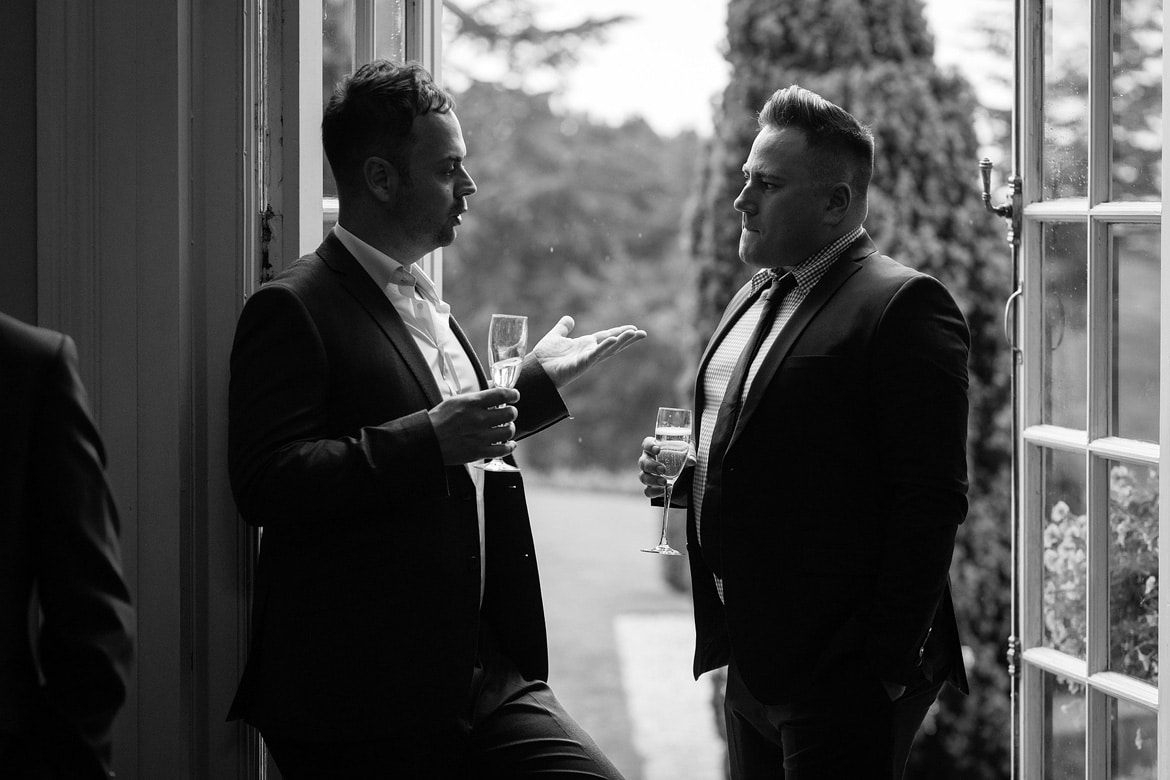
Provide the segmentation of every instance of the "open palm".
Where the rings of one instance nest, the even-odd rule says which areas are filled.
[[[616,354],[632,344],[646,337],[646,332],[631,325],[618,326],[573,338],[568,337],[575,325],[574,318],[566,315],[534,346],[533,354],[556,386],[562,387],[577,378],[594,365]]]

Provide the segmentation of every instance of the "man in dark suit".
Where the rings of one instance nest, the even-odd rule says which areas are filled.
[[[967,689],[947,575],[956,532],[966,513],[967,327],[951,297],[940,283],[879,254],[863,228],[873,156],[873,135],[846,111],[794,85],[773,94],[759,114],[759,131],[743,169],[745,184],[734,205],[742,214],[740,258],[758,273],[733,297],[700,362],[696,390],[697,454],[674,494],[688,509],[688,543],[697,633],[694,675],[728,664],[725,712],[733,778],[902,778],[914,735],[944,682]],[[646,439],[640,463],[648,497],[662,496],[655,440]]]
[[[449,310],[415,260],[452,241],[476,186],[464,166],[466,148],[452,102],[421,67],[380,61],[364,66],[339,85],[324,115],[322,141],[339,187],[339,223],[316,251],[303,257],[249,299],[239,321],[231,360],[229,473],[243,520],[264,528],[256,577],[252,647],[231,714],[258,727],[284,777],[619,777],[618,772],[560,706],[548,686],[545,626],[533,542],[520,474],[472,469],[473,462],[511,453],[514,442],[568,416],[558,389],[594,364],[646,336],[630,325],[569,339],[574,320],[565,316],[524,360],[516,389],[488,388],[481,364]]]
[[[78,374],[76,350],[69,336],[27,325],[0,313],[0,777],[28,780],[106,778],[110,767],[112,726],[125,699],[132,658],[133,612],[121,571],[118,518],[105,475],[105,453],[89,412],[85,391]]]

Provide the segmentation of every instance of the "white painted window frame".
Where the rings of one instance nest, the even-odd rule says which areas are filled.
[[[321,242],[321,227],[324,215],[338,213],[337,198],[324,196],[322,179],[323,151],[320,143],[322,46],[321,4],[316,0],[282,0],[286,25],[281,34],[280,61],[273,70],[282,74],[283,93],[273,95],[268,110],[270,117],[283,117],[283,138],[277,139],[269,163],[271,167],[269,197],[273,212],[271,249],[268,254],[271,271],[258,268],[252,278],[260,281],[301,255],[313,251]],[[405,58],[421,63],[441,84],[441,26],[442,0],[404,0]],[[355,58],[357,65],[369,61],[375,54],[376,4],[371,0],[354,0],[355,24]],[[420,261],[442,294],[442,252],[438,249]],[[269,126],[269,135],[278,132],[277,127]]]
[[[1092,0],[1089,74],[1089,197],[1045,202],[1042,197],[1042,118],[1039,109],[1043,88],[1043,0],[1017,0],[1019,102],[1016,131],[1022,138],[1015,167],[1022,177],[1024,209],[1021,240],[1021,287],[1025,297],[1016,310],[1023,354],[1016,405],[1019,418],[1019,480],[1015,488],[1020,498],[1020,537],[1017,541],[1020,601],[1018,636],[1021,647],[1018,762],[1013,768],[1021,780],[1043,777],[1044,723],[1043,673],[1052,673],[1082,683],[1087,689],[1086,728],[1086,778],[1109,778],[1109,697],[1131,701],[1158,712],[1158,779],[1170,780],[1170,718],[1162,716],[1159,705],[1170,681],[1163,668],[1157,687],[1108,670],[1108,462],[1116,459],[1159,467],[1164,443],[1170,441],[1170,376],[1160,376],[1159,444],[1108,436],[1108,364],[1100,358],[1109,331],[1093,326],[1109,308],[1109,228],[1116,224],[1160,224],[1170,191],[1164,190],[1162,203],[1109,202],[1111,154],[1110,0]],[[1039,424],[1043,377],[1040,359],[1042,278],[1039,263],[1045,223],[1078,223],[1088,228],[1088,418],[1086,431]],[[1042,571],[1042,452],[1047,449],[1081,454],[1086,462],[1088,633],[1085,660],[1043,646]],[[1170,626],[1170,512],[1164,499],[1159,505],[1159,624]],[[1160,365],[1170,367],[1170,238],[1164,226],[1161,233]],[[1159,658],[1170,659],[1170,631],[1159,632]],[[1170,488],[1170,475],[1159,469],[1160,497]],[[1163,126],[1170,126],[1170,112],[1163,101]]]

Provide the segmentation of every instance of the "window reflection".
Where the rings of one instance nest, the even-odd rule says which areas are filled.
[[[405,13],[403,0],[375,0],[371,3],[358,0],[322,0],[322,105],[327,104],[337,83],[345,76],[364,63],[376,58],[384,58],[400,61],[405,58]],[[327,160],[323,158],[323,232],[327,234],[337,220],[337,187]]]
[[[1163,63],[1162,0],[1113,0],[1112,113],[1112,199],[1117,200],[1159,200],[1161,196],[1162,98]]]
[[[1044,644],[1078,658],[1085,659],[1086,637],[1086,608],[1087,550],[1085,496],[1085,459],[1083,455],[1054,450],[1043,450],[1042,493],[1046,510],[1043,532],[1043,584],[1042,588],[1044,632]]]
[[[1114,780],[1155,780],[1157,767],[1157,716],[1156,712],[1131,702],[1110,699],[1110,777]]]
[[[1114,387],[1111,431],[1118,436],[1154,442],[1158,440],[1160,265],[1160,233],[1158,225],[1115,225],[1110,228],[1110,249],[1115,281],[1112,299],[1115,327],[1113,336],[1112,383]]]
[[[1158,674],[1158,476],[1156,468],[1143,465],[1111,462],[1109,466],[1110,582],[1109,618],[1110,628],[1110,669],[1156,685]]]
[[[1044,179],[1044,198],[1086,197],[1088,164],[1087,144],[1089,31],[1090,27],[1089,0],[1045,0],[1044,35],[1044,86],[1043,105],[1044,127],[1043,147]]]
[[[1085,429],[1087,422],[1086,402],[1087,396],[1086,287],[1087,273],[1086,250],[1086,226],[1082,223],[1045,225],[1042,263],[1041,267],[1043,296],[1042,304],[1043,326],[1042,335],[1043,391],[1041,416],[1042,422],[1076,429]]]
[[[1043,746],[1044,780],[1083,780],[1085,776],[1086,724],[1085,690],[1083,686],[1067,679],[1044,672],[1044,741]]]

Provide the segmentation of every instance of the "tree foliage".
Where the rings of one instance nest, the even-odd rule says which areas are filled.
[[[969,457],[972,507],[958,539],[951,575],[962,635],[970,653],[971,696],[944,694],[928,721],[908,772],[908,777],[995,778],[1007,775],[1009,752],[1009,685],[1004,654],[1010,630],[1010,364],[999,321],[1002,303],[1010,291],[1010,254],[1002,226],[982,209],[976,171],[978,146],[972,121],[978,107],[969,85],[957,74],[940,71],[933,62],[933,45],[919,0],[730,0],[727,51],[734,76],[723,94],[714,142],[703,172],[701,200],[690,235],[700,264],[699,328],[708,335],[731,294],[748,276],[737,257],[739,221],[731,205],[742,184],[741,167],[756,132],[756,114],[773,90],[794,83],[824,95],[873,127],[878,152],[866,226],[881,251],[944,282],[957,300],[971,328]]]
[[[615,128],[581,117],[554,114],[547,96],[478,81],[456,97],[469,151],[467,165],[479,187],[456,243],[444,252],[444,291],[477,349],[482,346],[491,312],[529,314],[532,343],[566,313],[576,317],[578,334],[629,322],[645,328],[651,337],[599,367],[567,389],[574,421],[559,425],[524,443],[517,454],[527,468],[544,469],[591,467],[632,473],[640,439],[651,432],[657,405],[680,405],[688,397],[679,382],[697,349],[687,327],[693,307],[685,294],[692,267],[682,247],[681,226],[694,180],[700,140],[690,133],[664,140],[640,119]]]
[[[445,23],[451,25],[448,37],[457,38],[461,45],[473,47],[482,54],[499,58],[502,62],[501,78],[507,86],[518,87],[536,71],[555,76],[565,72],[577,63],[585,45],[600,41],[612,27],[628,20],[630,16],[588,17],[567,26],[551,26],[539,20],[538,7],[532,0],[483,0],[473,3],[444,0],[443,6]],[[466,74],[472,80],[484,78],[482,73]]]

